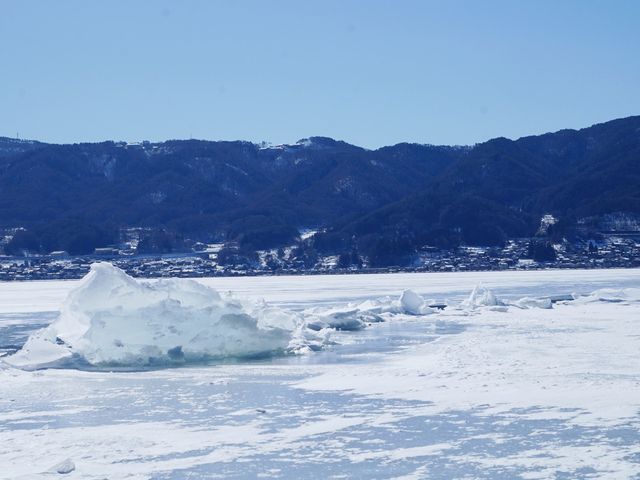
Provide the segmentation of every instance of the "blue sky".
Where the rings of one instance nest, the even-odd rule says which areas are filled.
[[[516,137],[569,127],[578,128],[619,117],[640,114],[640,1],[521,1],[303,0],[221,1],[60,1],[0,0],[0,135],[60,142],[189,138],[265,141],[287,144],[311,135],[329,136],[371,148],[403,141],[442,144],[471,144],[497,136]]]

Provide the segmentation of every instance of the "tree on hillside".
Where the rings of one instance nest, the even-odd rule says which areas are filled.
[[[552,262],[556,260],[556,253],[551,243],[547,242],[531,241],[528,246],[527,257],[539,262]]]
[[[13,237],[5,247],[5,254],[20,256],[30,253],[36,253],[40,251],[40,242],[36,234],[27,230],[19,230]]]

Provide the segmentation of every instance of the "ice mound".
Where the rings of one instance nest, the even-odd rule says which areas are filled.
[[[317,331],[324,329],[332,329],[346,331],[355,331],[363,329],[368,324],[381,322],[385,320],[379,315],[385,309],[374,301],[368,301],[356,306],[352,304],[342,307],[337,307],[328,309],[320,308],[313,308],[305,310],[305,327]]]
[[[492,291],[480,285],[476,285],[468,298],[461,303],[462,307],[474,309],[480,307],[502,307],[506,304],[500,300],[494,295]]]
[[[137,281],[109,263],[95,263],[77,288],[71,292],[63,304],[59,317],[49,326],[33,334],[19,352],[2,360],[14,366],[29,369],[70,366],[83,367],[121,366],[134,367],[173,364],[227,357],[251,357],[285,352],[302,346],[304,323],[300,315],[260,303],[241,302],[232,298],[223,298],[214,290],[192,280],[170,279],[155,281]]]

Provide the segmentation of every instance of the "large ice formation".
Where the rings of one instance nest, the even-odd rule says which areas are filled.
[[[137,281],[109,263],[96,263],[91,266],[91,271],[69,295],[62,306],[59,317],[49,326],[33,334],[19,352],[3,360],[17,367],[32,369],[51,366],[84,365],[88,367],[117,366],[141,367],[229,357],[251,357],[287,351],[296,347],[303,325],[300,315],[260,303],[250,303],[222,297],[214,290],[192,280],[170,279],[154,281]]]

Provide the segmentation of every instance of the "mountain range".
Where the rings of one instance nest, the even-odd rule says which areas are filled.
[[[322,229],[312,244],[318,251],[337,252],[356,249],[367,256],[407,256],[424,246],[497,245],[509,238],[535,235],[542,216],[549,213],[559,220],[557,228],[570,229],[581,219],[616,212],[640,213],[640,115],[599,124],[579,130],[566,130],[513,140],[498,138],[471,146],[436,146],[404,143],[372,150],[324,137],[312,137],[290,145],[266,146],[243,141],[174,140],[157,143],[128,144],[121,142],[84,143],[64,145],[0,138],[0,228],[24,227],[30,234],[30,248],[42,251],[65,249],[81,253],[114,241],[119,230],[128,227],[144,227],[176,237],[207,241],[234,241],[247,250],[279,247],[295,243],[300,228]]]

